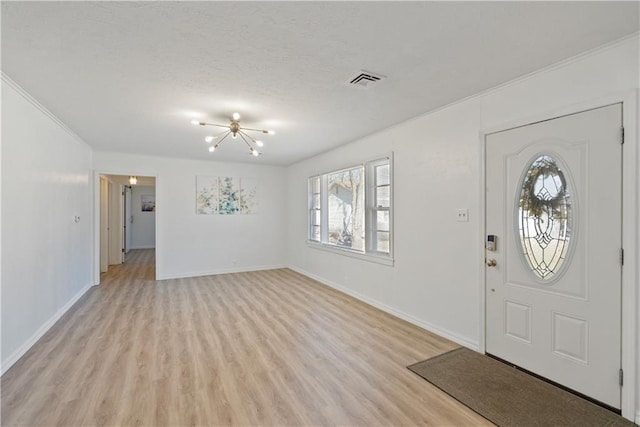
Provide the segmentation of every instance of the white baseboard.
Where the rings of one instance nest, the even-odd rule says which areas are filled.
[[[481,350],[478,342],[452,332],[403,312],[383,303],[373,299],[316,275],[294,266],[287,267],[292,270],[326,285],[366,303],[372,306],[415,325],[452,341],[463,346],[475,351]]]
[[[640,411],[639,409],[636,413],[635,418],[635,424],[640,426]]]
[[[3,375],[7,371],[32,347],[56,322],[93,286],[93,284],[88,284],[75,295],[49,319],[25,342],[12,354],[7,359],[1,362],[0,375]]]
[[[215,275],[224,274],[239,273],[255,271],[269,270],[287,268],[285,265],[271,265],[267,266],[241,267],[224,268],[213,270],[194,272],[188,272],[176,274],[171,274],[167,275],[163,274],[158,274],[157,280],[165,280],[174,279],[195,277]]]

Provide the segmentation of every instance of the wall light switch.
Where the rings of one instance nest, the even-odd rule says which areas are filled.
[[[457,211],[457,215],[456,220],[459,222],[468,222],[468,209],[458,209]]]

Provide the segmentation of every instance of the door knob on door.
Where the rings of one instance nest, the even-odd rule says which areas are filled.
[[[495,259],[491,258],[486,261],[487,266],[490,267],[495,267],[497,265],[497,261]]]

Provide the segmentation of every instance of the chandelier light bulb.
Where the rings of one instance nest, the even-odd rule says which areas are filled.
[[[269,130],[266,132],[270,135],[275,135],[275,131],[273,130]]]
[[[215,150],[215,146],[210,146],[208,150],[210,151],[208,152],[214,152]]]
[[[196,125],[200,125],[201,123],[201,122],[197,120],[193,120],[192,119],[191,124]]]
[[[237,133],[232,133],[232,137],[233,139],[237,139]]]
[[[232,116],[233,120],[237,120],[236,121],[240,119],[240,117],[239,113],[235,112],[234,112]]]
[[[214,136],[207,136],[205,139],[205,140],[207,143],[211,143],[215,138]]]
[[[258,147],[263,147],[264,145],[264,143],[260,140],[256,140],[255,142]]]
[[[252,153],[250,153],[254,156],[258,156],[259,154],[259,152],[257,150],[253,149],[252,148]]]

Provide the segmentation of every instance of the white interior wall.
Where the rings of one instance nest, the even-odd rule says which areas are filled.
[[[132,203],[131,210],[132,211],[133,223],[129,224],[132,233],[131,244],[131,249],[155,248],[155,212],[143,212],[141,209],[141,195],[155,195],[155,186],[132,186],[132,195],[131,199]]]
[[[419,117],[289,167],[287,172],[289,217],[288,261],[293,268],[471,348],[481,348],[481,304],[483,227],[480,222],[483,204],[481,135],[483,131],[530,118],[539,119],[547,114],[618,93],[627,95],[639,87],[638,36],[588,54],[434,112]],[[317,249],[307,245],[307,177],[392,152],[394,156],[394,223],[395,265],[390,267]],[[458,208],[469,208],[469,222],[456,222]],[[633,403],[626,402],[626,416],[633,418]],[[636,391],[636,408],[640,408],[640,394]],[[636,385],[639,381],[640,369],[636,368]],[[635,207],[634,218],[639,218]],[[640,162],[635,160],[635,170]]]
[[[281,267],[285,265],[286,226],[284,208],[286,204],[286,186],[284,168],[278,167],[165,158],[117,153],[94,152],[94,167],[97,172],[123,175],[156,176],[156,278],[162,279]],[[259,182],[259,213],[250,215],[196,215],[195,187],[197,175],[257,178]]]
[[[5,249],[2,255],[2,301],[1,305],[2,343],[2,372],[6,371],[92,284],[92,234],[93,223],[91,203],[92,192],[91,181],[92,154],[90,148],[70,133],[40,105],[3,74],[2,84],[2,245]],[[75,223],[76,215],[81,219]]]

